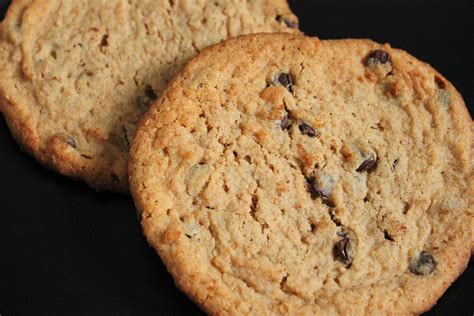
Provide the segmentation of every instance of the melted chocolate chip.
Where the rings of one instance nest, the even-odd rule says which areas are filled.
[[[286,26],[290,28],[297,29],[298,27],[299,26],[297,21],[288,19],[289,18],[284,18],[283,16],[279,15],[277,15],[276,18],[277,21],[281,23],[281,22],[285,23]]]
[[[350,238],[348,237],[344,237],[344,238],[337,242],[334,246],[334,255],[335,259],[343,263],[348,267],[351,265],[353,257],[352,248],[352,242]]]
[[[292,121],[288,115],[286,115],[280,122],[280,128],[283,130],[289,130],[291,128],[292,122]]]
[[[376,167],[377,159],[375,156],[371,155],[367,158],[366,158],[356,170],[358,172],[362,172],[366,171],[369,172],[373,170]]]
[[[437,263],[433,256],[427,252],[426,251],[422,251],[416,260],[413,261],[409,268],[411,272],[417,275],[423,275],[423,276],[431,274],[436,269]]]
[[[73,148],[77,148],[77,144],[74,138],[70,137],[69,136],[66,140],[66,143]]]
[[[314,177],[310,177],[306,179],[308,184],[308,189],[311,195],[311,198],[314,199],[320,198],[322,201],[322,203],[331,207],[335,205],[330,201],[331,189],[328,187],[324,187],[321,183],[321,181],[319,181]]]
[[[310,137],[316,137],[317,135],[317,134],[316,130],[309,125],[304,122],[300,122],[298,127],[302,134],[306,135]]]
[[[390,61],[390,57],[388,53],[386,51],[378,49],[373,51],[367,56],[366,61],[366,65],[368,66],[372,66],[378,64],[385,64]]]
[[[293,80],[291,74],[285,73],[280,73],[277,78],[278,83],[285,87],[288,91],[292,92]]]

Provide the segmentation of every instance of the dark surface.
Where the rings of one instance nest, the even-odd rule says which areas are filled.
[[[72,181],[45,169],[21,151],[11,137],[4,120],[0,118],[0,310],[2,316],[21,315],[199,315],[197,307],[175,288],[171,278],[153,250],[147,247],[135,215],[133,203],[130,197],[111,193],[97,193],[82,183]],[[380,42],[389,42],[395,47],[403,48],[440,71],[456,86],[471,107],[474,101],[474,77],[473,21],[473,0],[393,0],[389,1],[371,0],[364,1],[348,0],[296,0],[290,2],[295,13],[300,17],[302,30],[311,35],[327,38],[368,37]],[[474,272],[471,264],[469,268],[444,295],[429,315],[474,315]],[[9,1],[0,1],[2,13],[6,8]]]

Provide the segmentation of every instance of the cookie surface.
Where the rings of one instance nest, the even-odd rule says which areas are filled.
[[[127,165],[129,148],[137,123],[152,101],[157,98],[176,71],[200,50],[225,38],[255,32],[297,32],[297,20],[284,0],[229,1],[165,0],[106,0],[95,1],[51,0],[14,0],[1,27],[0,58],[0,107],[14,136],[23,148],[44,164],[68,176],[83,179],[95,188],[128,191]]]
[[[473,180],[471,119],[462,99],[453,86],[429,66],[400,50],[366,40],[323,41],[295,35],[274,34],[243,36],[207,49],[185,67],[145,116],[139,127],[132,147],[129,172],[132,195],[141,214],[142,226],[149,243],[156,249],[180,288],[210,314],[315,314],[319,315],[402,314],[419,313],[430,308],[467,265],[471,253]]]

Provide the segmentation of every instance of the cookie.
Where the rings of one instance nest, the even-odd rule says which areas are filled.
[[[246,1],[234,0],[198,1],[178,0],[172,1],[132,0],[86,1],[64,0],[14,0],[1,27],[0,52],[0,107],[14,136],[21,146],[45,165],[65,175],[84,180],[95,188],[128,191],[127,167],[129,148],[137,123],[152,101],[159,97],[169,80],[184,63],[204,48],[228,37],[257,32],[297,32],[298,21],[284,0],[264,0]]]
[[[436,71],[403,51],[366,40],[342,40],[328,41],[288,34],[258,34],[232,39],[205,50],[182,70],[144,117],[132,146],[129,168],[131,191],[141,215],[141,224],[148,241],[158,252],[179,287],[204,310],[211,314],[375,315],[420,313],[430,308],[466,267],[471,253],[473,222],[473,204],[472,121],[461,97],[452,85]]]

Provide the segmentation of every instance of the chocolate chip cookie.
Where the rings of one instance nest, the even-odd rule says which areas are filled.
[[[0,107],[15,138],[25,150],[33,155],[42,163],[66,175],[84,180],[95,188],[128,191],[127,165],[129,148],[137,122],[152,102],[158,97],[172,76],[186,61],[211,44],[236,35],[258,32],[297,32],[298,21],[284,0],[256,0],[252,1],[228,0],[205,1],[131,0],[88,1],[65,0],[15,0],[1,26],[0,53]]]
[[[232,39],[205,50],[182,70],[143,119],[132,147],[130,170],[131,191],[141,215],[142,226],[149,243],[156,249],[180,288],[209,314],[282,314],[307,315],[416,314],[429,309],[465,268],[470,257],[472,244],[474,180],[472,153],[472,120],[460,95],[442,75],[405,52],[367,40],[340,40],[328,41],[288,34],[259,34]]]

